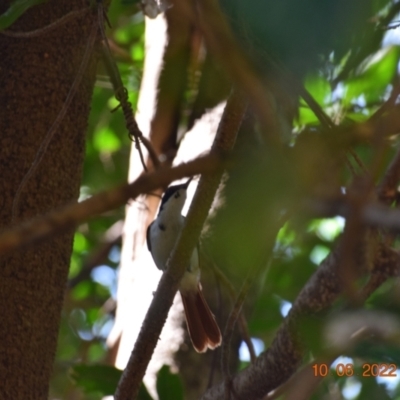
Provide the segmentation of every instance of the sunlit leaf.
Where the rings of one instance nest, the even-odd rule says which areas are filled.
[[[327,241],[332,241],[343,231],[344,225],[344,219],[340,217],[336,217],[334,218],[314,220],[310,225],[309,228],[310,231],[314,231],[322,240]]]
[[[81,269],[82,259],[81,255],[74,252],[73,252],[71,256],[70,266],[69,273],[69,278],[75,277],[80,271]]]
[[[77,300],[81,300],[87,297],[92,293],[95,291],[94,288],[96,284],[93,282],[86,280],[81,282],[72,290],[73,299]]]
[[[277,237],[277,243],[278,243],[283,246],[287,246],[293,243],[293,242],[295,238],[295,232],[287,225],[289,224],[285,224],[279,231]]]
[[[322,107],[330,98],[331,92],[331,88],[329,83],[326,78],[320,75],[309,75],[305,80],[304,84],[305,88],[311,95],[318,104]],[[318,119],[313,112],[306,103],[302,99],[299,111],[298,123],[299,121],[300,126],[314,124],[318,122]]]
[[[318,123],[318,119],[314,113],[307,105],[303,104],[300,105],[299,111],[298,122],[300,126],[303,126]]]
[[[94,137],[94,145],[99,151],[108,152],[113,152],[119,149],[121,145],[121,142],[117,135],[108,127],[104,127],[98,131]]]
[[[132,47],[131,51],[131,55],[134,61],[142,61],[144,58],[144,49],[142,45],[136,45]]]
[[[74,246],[73,244],[74,251],[81,253],[86,250],[87,250],[88,242],[84,235],[82,233],[78,232],[76,232],[74,238]]]
[[[315,76],[316,75],[311,75],[306,78],[304,84],[305,88],[321,106],[328,100],[331,93],[331,88],[329,82],[324,77],[319,75]]]
[[[396,72],[400,52],[398,46],[393,46],[382,50],[370,61],[359,75],[351,79],[346,82],[346,93],[344,99],[344,104],[349,104],[363,94],[367,103],[377,101],[383,94],[385,89],[391,82]]]
[[[315,246],[310,254],[310,259],[314,264],[318,265],[327,257],[330,252],[330,249],[327,247],[322,245],[318,245],[316,246]]]

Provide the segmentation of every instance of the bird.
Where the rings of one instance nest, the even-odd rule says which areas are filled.
[[[198,246],[193,251],[189,264],[183,276],[179,285],[179,290],[184,308],[186,323],[191,341],[195,350],[199,353],[203,353],[210,349],[212,350],[220,346],[222,339],[221,333],[215,318],[208,305],[204,297],[200,281],[199,251]],[[184,226],[185,218],[181,213],[187,197],[187,190],[192,178],[185,183],[168,187],[162,197],[157,218],[147,227],[147,246],[158,269],[165,271],[168,259]]]

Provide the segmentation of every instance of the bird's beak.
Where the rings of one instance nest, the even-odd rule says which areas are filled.
[[[189,177],[189,179],[185,184],[185,188],[189,188],[188,187],[193,178],[192,176],[190,179]]]

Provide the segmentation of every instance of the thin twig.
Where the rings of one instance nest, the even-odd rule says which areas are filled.
[[[239,319],[238,320],[239,326],[243,341],[245,342],[248,348],[250,356],[251,362],[254,362],[256,358],[253,342],[252,343],[248,329],[248,325],[243,311],[241,311],[239,315]],[[230,297],[234,305],[234,303],[238,296],[234,287],[224,273],[212,262],[212,267],[214,272],[218,279],[223,285],[227,290]]]
[[[365,175],[368,176],[368,171],[366,167],[355,151],[351,148],[349,148],[349,152],[352,156],[361,170],[362,170]]]
[[[291,77],[292,82],[295,82],[298,92],[303,98],[315,115],[325,129],[334,134],[334,131],[337,127],[330,117],[327,115],[319,104],[306,89],[304,86],[287,71],[286,75],[292,76]],[[355,151],[351,148],[349,148],[348,151],[354,159],[358,165],[364,173],[364,174],[368,174],[367,169]],[[349,161],[348,166],[353,175],[354,176],[358,176]]]
[[[233,388],[231,384],[231,378],[229,370],[230,344],[236,322],[240,316],[243,305],[251,285],[259,274],[260,269],[264,267],[270,255],[272,248],[267,251],[265,260],[258,265],[255,265],[247,276],[237,297],[226,324],[223,337],[221,361],[221,368],[224,376],[225,384],[225,391],[224,396],[226,400],[230,399]]]
[[[350,159],[349,158],[348,154],[345,154],[344,157],[345,165],[346,163],[347,167],[351,173],[353,177],[357,177],[357,175],[358,175],[356,170],[353,166]]]
[[[397,100],[400,94],[400,86],[399,77],[397,74],[393,82],[393,88],[389,97],[380,107],[380,108],[376,110],[374,114],[367,120],[371,122],[377,121],[395,106]]]
[[[231,378],[229,368],[230,348],[230,344],[235,325],[238,318],[241,313],[242,307],[252,282],[253,282],[254,274],[249,274],[245,281],[228,318],[224,331],[223,338],[222,346],[221,363],[221,367],[224,378],[225,384],[225,388],[224,399],[229,400],[231,396],[231,384],[230,386]]]
[[[123,205],[130,199],[136,197],[140,194],[151,192],[158,188],[168,186],[172,181],[201,173],[214,172],[217,168],[221,166],[221,156],[214,153],[191,161],[173,168],[169,167],[165,167],[157,171],[141,175],[137,180],[130,184],[125,184],[110,190],[102,192],[82,202],[65,206],[61,209],[55,210],[43,216],[34,218],[0,234],[0,256],[11,252],[25,246],[40,242],[47,238],[74,228],[83,222],[93,217],[114,209]]]
[[[58,129],[62,121],[65,116],[81,82],[90,58],[96,40],[97,32],[97,24],[94,20],[90,34],[88,38],[84,54],[76,76],[65,101],[60,111],[52,125],[46,134],[37,152],[34,160],[28,171],[22,180],[17,190],[13,202],[11,223],[15,222],[17,215],[21,194],[30,178],[35,172],[37,168],[44,156],[50,143]]]
[[[37,29],[32,31],[24,32],[19,32],[7,30],[0,31],[0,34],[11,37],[20,38],[30,38],[40,36],[50,32],[54,29],[63,25],[73,19],[85,14],[86,13],[91,10],[91,6],[83,9],[70,12],[57,20],[42,28]]]
[[[127,89],[124,87],[119,70],[113,57],[109,46],[108,39],[105,33],[104,26],[104,9],[101,2],[98,3],[98,18],[100,30],[103,41],[101,48],[104,63],[110,77],[114,90],[116,99],[119,101],[122,108],[130,139],[135,141],[135,146],[138,151],[141,162],[144,170],[148,171],[141,147],[141,142],[144,144],[149,153],[150,158],[153,164],[156,169],[160,167],[160,163],[157,155],[150,141],[145,138],[139,128],[134,116],[132,105],[129,101]]]

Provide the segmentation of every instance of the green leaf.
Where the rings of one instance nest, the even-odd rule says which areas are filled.
[[[144,47],[139,43],[138,43],[131,48],[131,56],[133,60],[138,61],[143,61],[144,59]]]
[[[82,233],[78,232],[76,232],[74,237],[73,250],[77,252],[82,253],[85,251],[87,251],[88,246],[88,242],[86,238]]]
[[[306,105],[302,102],[300,107],[299,110],[298,122],[300,126],[304,126],[309,125],[316,124],[319,122],[313,111]]]
[[[121,142],[117,135],[108,127],[104,127],[98,131],[94,137],[94,147],[99,151],[110,152],[114,152],[118,150],[121,146]]]
[[[81,388],[87,393],[95,392],[99,392],[105,395],[110,395],[114,394],[122,372],[114,367],[106,365],[87,365],[81,364],[73,367],[70,375],[75,384]]]
[[[107,365],[90,365],[80,364],[73,367],[70,376],[77,386],[83,389],[84,392],[89,393],[100,393],[103,395],[113,395],[115,392],[122,373],[122,371],[114,367]],[[144,385],[142,383],[141,385],[137,399],[140,400],[152,400],[152,398],[147,391]]]
[[[329,83],[324,77],[316,75],[310,75],[305,79],[304,85],[307,90],[312,96],[321,107],[329,100],[331,92],[331,88]],[[314,113],[302,99],[301,106],[299,110],[299,114],[298,121],[301,126],[318,123],[318,120]]]
[[[93,342],[90,346],[88,350],[88,361],[91,362],[101,362],[103,361],[107,351],[104,346],[103,343],[97,342]]]
[[[183,391],[183,387],[180,378],[177,374],[171,374],[169,367],[164,365],[160,370],[157,375],[157,389],[159,400],[179,400],[184,398]]]
[[[331,88],[329,83],[324,77],[320,76],[310,75],[305,79],[304,85],[307,90],[313,97],[321,106],[328,100],[331,93]]]
[[[86,298],[96,291],[94,289],[95,283],[91,281],[85,280],[76,285],[72,292],[72,295],[75,300],[82,300]]]
[[[344,99],[344,103],[349,104],[363,94],[367,103],[379,100],[379,97],[383,95],[385,89],[391,82],[396,72],[400,53],[399,46],[392,46],[378,52],[359,75],[351,79],[346,82],[346,93]]]
[[[5,29],[13,23],[24,13],[33,6],[37,5],[46,1],[47,0],[14,0],[10,5],[8,9],[0,16],[0,31]]]

